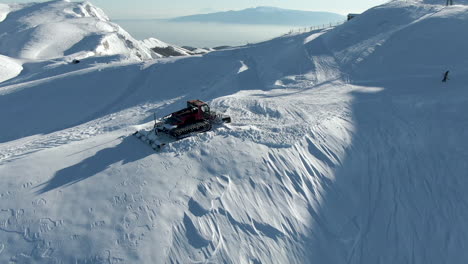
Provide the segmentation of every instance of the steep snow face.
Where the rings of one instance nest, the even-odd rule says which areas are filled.
[[[116,24],[110,23],[108,18],[103,11],[88,2],[81,3],[62,1],[52,1],[50,2],[18,5],[14,5],[14,10],[9,12],[5,19],[6,10],[5,5],[0,10],[4,21],[0,23],[0,49],[3,55],[16,58],[29,59],[47,59],[70,55],[77,50],[84,51],[90,51],[99,56],[106,55],[121,55],[131,59],[151,59],[153,54],[150,50],[142,45]]]
[[[466,20],[465,6],[447,7],[398,1],[375,8],[335,29],[282,37],[267,42],[192,57],[163,59],[141,63],[108,63],[98,60],[94,64],[56,65],[48,71],[37,71],[29,78],[4,82],[0,88],[0,124],[5,128],[0,135],[0,263],[349,263],[362,264],[385,263],[461,263],[468,258],[467,197],[468,109],[467,75],[463,72],[468,66],[463,54],[445,61],[455,66],[447,83],[441,83],[440,60],[424,60],[424,65],[406,58],[421,59],[421,54],[434,52],[436,48],[427,44],[441,41],[432,32],[446,25],[455,27]],[[216,126],[212,131],[171,143],[157,153],[131,135],[136,129],[151,128],[153,113],[162,116],[184,106],[186,99],[206,99],[215,110],[231,115],[232,124]],[[464,33],[449,31],[445,36],[461,49]],[[417,51],[399,52],[406,45]],[[382,61],[396,68],[390,70]]]

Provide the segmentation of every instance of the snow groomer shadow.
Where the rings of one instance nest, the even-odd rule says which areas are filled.
[[[37,195],[61,188],[65,188],[94,176],[108,169],[111,165],[119,162],[123,165],[129,163],[142,159],[154,153],[151,149],[142,148],[135,144],[135,139],[131,137],[126,137],[122,139],[118,138],[122,141],[118,145],[100,150],[96,154],[85,159],[72,166],[57,171],[51,179],[35,187]]]

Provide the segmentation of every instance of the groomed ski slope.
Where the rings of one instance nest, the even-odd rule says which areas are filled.
[[[66,64],[35,75],[21,75],[0,85],[0,167],[0,263],[360,263],[465,263],[468,259],[467,166],[468,124],[466,116],[468,105],[467,76],[468,6],[462,5],[447,7],[426,2],[394,1],[370,10],[347,23],[334,29],[278,38],[267,42],[192,57],[151,60],[141,63],[110,63],[106,57],[71,70]],[[161,116],[183,107],[186,99],[206,99],[214,109],[232,116],[233,123],[221,126],[212,131],[173,143],[158,153],[129,135],[137,129],[152,127],[152,113]],[[450,82],[441,83],[442,73],[450,69]]]

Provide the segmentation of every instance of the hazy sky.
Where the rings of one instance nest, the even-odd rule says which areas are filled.
[[[218,11],[237,10],[251,7],[262,6],[272,6],[290,9],[321,11],[335,12],[345,14],[353,12],[360,13],[372,7],[388,1],[389,0],[328,0],[324,1],[314,0],[220,0],[175,0],[171,1],[165,0],[89,0],[94,4],[103,9],[112,19],[127,18],[165,18],[192,14],[213,12]],[[42,2],[44,1],[14,0],[0,0],[0,3],[25,2]]]

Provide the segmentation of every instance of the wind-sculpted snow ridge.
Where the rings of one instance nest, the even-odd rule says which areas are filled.
[[[0,89],[0,123],[4,128],[0,134],[0,263],[417,263],[464,263],[468,258],[467,165],[468,150],[466,114],[468,110],[466,40],[463,29],[468,21],[465,5],[447,7],[416,2],[394,1],[370,10],[337,28],[283,37],[252,45],[197,56],[131,63],[65,65],[58,63],[46,71],[34,72],[34,77],[4,82]],[[211,131],[168,144],[157,153],[130,134],[153,125],[153,114],[163,116],[184,106],[187,99],[206,100],[214,110],[231,115],[233,123],[217,126]],[[449,82],[441,83],[442,74],[450,69]],[[459,50],[441,48],[449,44]],[[68,72],[68,67],[84,67]]]
[[[144,47],[116,24],[111,23],[103,11],[88,2],[80,3],[75,3],[63,1],[52,1],[51,2],[17,5],[13,5],[13,9],[0,24],[0,49],[3,55],[16,58],[29,59],[47,59],[56,58],[68,55],[80,56],[77,52],[89,51],[97,55],[122,55],[134,59],[145,59],[152,58],[151,51]]]
[[[10,66],[14,62],[19,65],[2,74],[1,82],[8,81],[19,75],[18,68],[25,69],[15,82],[22,82],[38,78],[37,73],[42,71],[44,76],[53,76],[83,67],[60,67],[69,64],[75,64],[79,62],[89,67],[89,64],[143,61],[157,58],[168,57],[168,55],[157,53],[152,45],[164,43],[164,47],[173,51],[182,56],[191,55],[191,52],[179,47],[167,44],[154,38],[144,42],[135,39],[117,24],[111,22],[107,16],[102,10],[87,2],[52,1],[41,3],[17,4],[0,4],[0,55],[4,56],[2,61],[8,61]]]

